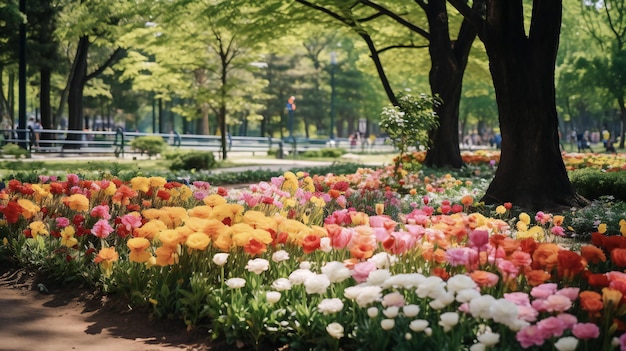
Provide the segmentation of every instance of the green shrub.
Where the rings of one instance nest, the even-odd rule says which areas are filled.
[[[569,172],[570,180],[577,193],[591,200],[598,199],[603,196],[611,195],[618,200],[626,201],[626,171],[606,172],[601,170],[590,168],[585,168]]]
[[[188,152],[183,152],[168,154],[167,158],[172,160],[172,163],[170,165],[170,170],[206,170],[214,168],[216,164],[215,158],[213,152],[193,151]]]
[[[166,149],[167,145],[161,136],[142,136],[136,138],[131,141],[130,145],[134,151],[139,151],[142,155],[146,154],[149,156],[154,156],[161,153]]]
[[[29,155],[29,151],[15,144],[11,143],[10,143],[3,146],[1,151],[2,155],[7,155],[12,156],[17,159],[20,159],[23,155],[26,159]]]
[[[324,148],[319,150],[309,150],[302,153],[301,152],[301,156],[307,158],[339,158],[347,152],[343,149],[339,148]]]

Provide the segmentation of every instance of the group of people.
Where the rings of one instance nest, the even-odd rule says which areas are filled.
[[[582,133],[578,133],[577,131],[573,130],[570,137],[572,144],[576,143],[578,152],[583,152],[588,149],[591,153],[595,151],[591,148],[591,136],[588,130]],[[616,150],[614,146],[614,140],[611,136],[610,132],[605,128],[600,134],[603,146],[606,152],[616,153]]]

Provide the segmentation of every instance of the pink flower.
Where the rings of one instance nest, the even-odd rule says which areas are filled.
[[[475,247],[481,250],[489,243],[489,235],[488,231],[484,230],[480,230],[476,229],[469,233],[468,237],[469,239],[469,244],[471,247]]]
[[[563,288],[557,291],[556,294],[565,296],[569,298],[572,301],[576,300],[580,291],[580,288],[570,287],[566,287],[568,288]]]
[[[522,305],[518,306],[518,318],[525,321],[530,322],[534,322],[536,321],[539,314],[539,312],[535,309],[529,304],[530,305]]]
[[[335,248],[344,248],[351,242],[355,232],[353,228],[341,228],[338,235],[331,237],[331,245]]]
[[[626,351],[626,332],[619,337],[619,339],[620,351]]]
[[[560,226],[555,226],[551,228],[551,233],[555,235],[563,237],[564,236],[565,236],[564,230],[565,229]]]
[[[106,219],[102,219],[96,222],[91,230],[92,234],[100,238],[106,238],[112,231],[113,233],[113,229]]]
[[[425,194],[422,198],[422,200],[424,204],[424,205],[428,205],[428,204],[430,200],[428,196],[426,195]]]
[[[511,261],[506,260],[502,260],[497,263],[498,270],[502,273],[504,281],[516,278],[519,272],[519,270]]]
[[[571,300],[567,297],[563,295],[550,295],[545,301],[544,308],[549,312],[563,312],[571,308],[572,304]]]
[[[542,334],[554,337],[560,337],[566,329],[566,325],[564,321],[556,317],[552,316],[539,321],[536,325]]]
[[[463,266],[468,264],[470,256],[469,254],[470,248],[453,248],[446,250],[445,255],[447,261],[452,267],[459,266]]]
[[[363,261],[365,262],[360,262],[355,265],[352,274],[353,277],[357,283],[361,283],[367,280],[369,276],[370,272],[376,270],[376,264],[372,261]]]
[[[409,225],[411,224],[405,226],[408,233],[412,235],[416,240],[420,240],[426,232],[425,228],[421,225]]]
[[[505,293],[504,296],[505,299],[514,303],[519,306],[523,306],[524,305],[530,306],[530,300],[528,294],[521,292],[515,292],[511,293]]]
[[[578,322],[577,317],[573,315],[568,313],[561,313],[556,316],[556,317],[562,320],[565,324],[566,329],[570,329]]]
[[[111,216],[109,212],[109,206],[107,205],[98,205],[100,206],[95,206],[91,211],[91,216],[98,218],[106,219],[107,220],[111,218]]]
[[[121,217],[121,222],[127,231],[132,231],[132,229],[141,227],[142,223],[142,221],[141,217],[136,215],[130,214],[126,214]]]
[[[523,348],[528,348],[534,345],[540,346],[544,343],[545,339],[543,335],[539,329],[536,325],[531,325],[524,328],[517,332],[516,336],[516,340],[520,343]]]
[[[535,287],[532,289],[530,295],[536,298],[541,298],[539,299],[546,298],[555,293],[556,293],[557,288],[557,284],[553,283],[546,283]]]
[[[69,184],[72,185],[77,185],[79,182],[79,177],[75,174],[68,174],[66,177]]]
[[[58,217],[55,219],[57,227],[62,228],[63,228],[67,227],[70,223],[69,219],[65,217]]]
[[[463,206],[459,204],[456,204],[452,206],[452,212],[455,213],[459,213],[463,211]]]
[[[578,323],[573,326],[572,331],[574,336],[580,339],[587,339],[598,338],[600,334],[599,328],[596,324],[590,323]]]

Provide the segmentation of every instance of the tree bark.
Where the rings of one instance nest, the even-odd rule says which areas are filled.
[[[487,0],[487,14],[483,39],[487,52],[497,100],[502,140],[501,159],[494,178],[482,200],[488,204],[500,204],[507,202],[528,210],[538,210],[559,211],[586,204],[587,200],[577,195],[569,180],[560,151],[558,132],[558,122],[555,97],[554,70],[560,32],[562,5],[561,0],[535,0],[529,36],[525,35],[522,0]]]
[[[83,131],[83,93],[87,75],[87,59],[90,43],[88,36],[82,36],[79,40],[75,58],[72,66],[72,70],[70,74],[68,94],[68,130],[79,131]],[[72,133],[67,135],[67,139],[77,141],[81,140],[81,135]],[[81,144],[66,144],[65,147],[70,148],[79,148]]]
[[[424,164],[431,167],[449,167],[458,169],[463,166],[459,144],[459,107],[461,96],[463,78],[472,44],[477,34],[476,29],[466,21],[463,22],[456,41],[451,41],[446,4],[445,0],[429,1],[424,7],[429,23],[430,34],[429,49],[431,60],[431,69],[429,73],[429,80],[432,94],[440,97],[444,102],[434,109],[439,118],[439,127],[429,132],[430,146]],[[479,12],[484,6],[484,1],[474,1],[473,7]]]

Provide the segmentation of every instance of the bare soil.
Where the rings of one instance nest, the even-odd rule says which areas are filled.
[[[0,266],[0,351],[58,351],[75,350],[98,351],[120,350],[129,351],[170,351],[174,350],[197,351],[213,350],[217,351],[234,350],[235,346],[213,343],[205,331],[188,332],[181,320],[152,319],[147,310],[131,309],[128,305],[97,294],[82,286],[44,284],[40,278],[24,269]]]

